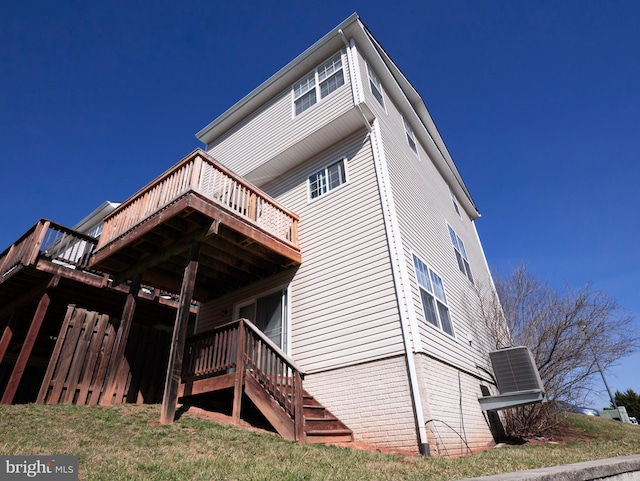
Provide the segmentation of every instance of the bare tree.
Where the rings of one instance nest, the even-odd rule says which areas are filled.
[[[548,397],[552,400],[561,400],[571,402],[582,402],[601,381],[600,369],[605,370],[622,358],[640,349],[640,340],[634,327],[634,317],[618,305],[617,301],[604,292],[593,289],[589,284],[579,289],[566,286],[563,291],[553,289],[530,272],[525,265],[521,265],[505,276],[493,274],[497,295],[480,295],[483,320],[495,342],[495,348],[523,345],[529,347],[533,355]],[[531,415],[535,418],[545,414],[542,408],[522,408],[520,417]],[[532,419],[530,424],[519,419],[520,424],[535,426],[540,425],[540,419]]]

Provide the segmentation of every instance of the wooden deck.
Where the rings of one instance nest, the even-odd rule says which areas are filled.
[[[143,188],[105,218],[103,231],[90,261],[89,267],[113,274],[115,283],[131,279],[135,273],[141,274],[144,283],[175,292],[180,290],[183,272],[190,246],[195,242],[200,243],[198,275],[194,291],[194,299],[205,300],[301,263],[301,257],[297,239],[298,216],[282,206],[211,158],[203,150],[196,150],[168,171]]]
[[[50,362],[57,339],[64,335],[63,319],[71,306],[99,313],[107,333],[116,333],[121,330],[124,306],[129,298],[134,298],[136,306],[134,331],[155,333],[159,328],[166,334],[173,325],[178,304],[174,295],[152,288],[124,284],[113,286],[109,275],[87,268],[88,261],[97,240],[43,218],[38,222],[0,255],[0,403],[23,402],[35,402],[45,370]],[[135,363],[127,362],[126,366],[133,367],[125,375],[137,374],[142,368],[134,367]],[[145,402],[158,402],[161,398],[149,396],[147,388],[144,398]],[[158,366],[155,362],[153,369],[162,372],[166,367],[166,360]],[[169,347],[168,340],[164,345],[166,359]],[[61,374],[56,373],[54,380],[59,383]],[[69,389],[68,380],[64,380],[65,390]],[[102,395],[94,386],[92,392]],[[73,362],[69,358],[61,364]],[[110,360],[109,353],[102,353]],[[78,356],[78,362],[82,362],[82,356]],[[162,379],[158,383],[161,391]],[[192,308],[191,317],[196,313]],[[130,317],[133,323],[133,310]],[[124,356],[130,355],[123,351]]]

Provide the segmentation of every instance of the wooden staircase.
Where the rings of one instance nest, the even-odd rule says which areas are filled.
[[[332,443],[353,441],[353,432],[302,387],[304,372],[268,338],[248,320],[241,319],[188,339],[185,346],[180,396],[184,397],[223,390],[233,389],[233,418],[239,421],[242,394],[248,398],[282,437],[304,443]]]
[[[325,443],[348,442],[353,441],[353,432],[345,425],[327,409],[323,406],[311,395],[305,390],[303,390],[303,404],[304,430],[307,443]]]

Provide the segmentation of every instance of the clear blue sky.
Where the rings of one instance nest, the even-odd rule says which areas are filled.
[[[71,226],[105,200],[123,200],[200,145],[194,134],[356,10],[370,29],[421,94],[483,216],[477,223],[490,265],[504,272],[523,262],[554,286],[591,284],[608,292],[640,319],[640,261],[637,187],[640,183],[639,138],[640,92],[640,2],[632,1],[367,1],[281,2],[157,1],[51,2],[24,0],[0,5],[0,159],[1,165],[0,250],[6,248],[42,216]],[[606,374],[613,389],[640,391],[640,356],[634,356]]]

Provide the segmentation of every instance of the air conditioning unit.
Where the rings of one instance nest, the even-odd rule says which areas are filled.
[[[478,399],[483,410],[497,410],[532,403],[541,402],[545,400],[544,388],[532,354],[526,346],[518,346],[490,352],[489,355],[493,368],[496,383],[500,394],[495,396],[485,396]]]
[[[498,389],[501,394],[513,392],[532,390],[544,390],[542,382],[532,354],[526,346],[520,346],[493,351],[489,353]]]

